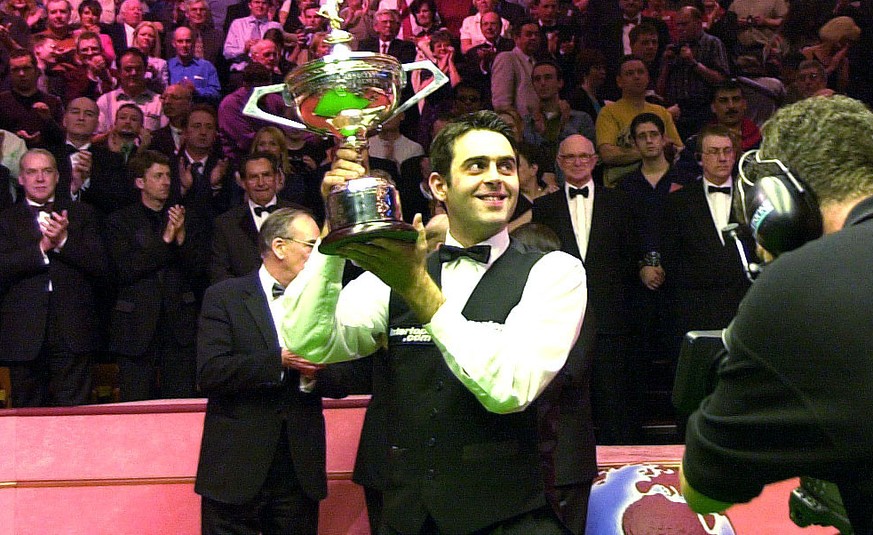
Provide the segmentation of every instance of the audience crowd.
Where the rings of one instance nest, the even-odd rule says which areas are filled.
[[[555,232],[564,250],[585,261],[589,291],[589,320],[595,328],[593,407],[601,444],[638,442],[643,415],[652,411],[646,392],[668,391],[683,332],[726,327],[748,285],[732,238],[719,232],[729,222],[736,161],[761,141],[760,127],[777,108],[804,98],[842,94],[873,104],[873,0],[833,0],[347,0],[339,13],[356,49],[391,55],[403,64],[429,58],[448,76],[450,82],[386,125],[370,142],[371,167],[396,181],[407,220],[418,212],[438,226],[442,209],[427,190],[429,141],[450,118],[481,109],[494,109],[515,129],[520,148],[520,196],[511,229],[532,221]],[[10,367],[15,407],[89,403],[92,363],[118,363],[123,401],[196,396],[195,345],[199,307],[207,286],[249,273],[261,264],[256,238],[262,223],[276,207],[303,207],[323,222],[320,182],[331,161],[334,141],[249,118],[241,112],[255,87],[282,82],[293,68],[326,55],[328,23],[317,3],[304,0],[58,0],[3,0],[0,10],[0,304],[0,366]],[[405,100],[432,82],[428,74],[412,73],[402,94]],[[279,116],[289,114],[280,93],[261,98],[260,107]],[[272,156],[267,163],[250,160],[253,153]],[[740,233],[741,243],[754,255],[748,237]]]

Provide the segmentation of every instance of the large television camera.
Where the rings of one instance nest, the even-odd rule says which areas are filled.
[[[672,402],[677,411],[677,419],[683,423],[698,407],[703,399],[715,389],[718,371],[728,356],[722,340],[722,330],[708,330],[706,331],[692,331],[686,334],[682,344],[678,361],[672,398]],[[829,482],[809,477],[800,477],[800,486],[792,491],[789,500],[789,516],[795,524],[801,527],[812,525],[831,526],[836,527],[842,535],[852,535],[853,530],[849,521],[837,486]]]

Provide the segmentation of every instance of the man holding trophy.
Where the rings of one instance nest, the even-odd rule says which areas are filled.
[[[341,362],[369,355],[387,346],[390,363],[384,379],[389,447],[381,534],[450,533],[565,534],[544,489],[553,482],[542,459],[538,442],[552,438],[539,433],[537,397],[561,370],[580,331],[587,295],[585,273],[581,261],[560,252],[544,254],[511,242],[506,228],[519,192],[516,150],[511,129],[491,112],[476,112],[448,125],[432,143],[429,185],[436,199],[446,204],[449,228],[445,246],[429,257],[420,213],[411,226],[403,221],[396,189],[390,181],[367,175],[367,134],[442,85],[448,78],[429,61],[401,65],[392,55],[350,51],[350,36],[340,30],[335,2],[328,1],[320,11],[331,22],[330,54],[292,70],[284,84],[256,89],[243,113],[285,125],[335,136],[343,142],[322,186],[329,221],[307,264],[278,301],[274,319],[282,346],[315,363]],[[429,69],[435,80],[403,105],[398,103],[408,70]],[[263,94],[282,91],[291,119],[268,114],[255,105]],[[346,258],[367,271],[343,289],[342,277]]]

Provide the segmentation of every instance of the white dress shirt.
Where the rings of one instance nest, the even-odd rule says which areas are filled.
[[[584,260],[586,256],[592,219],[594,199],[594,191],[593,182],[589,180],[590,181],[578,188],[565,182],[565,197],[567,200],[574,232],[581,257]],[[577,195],[571,199],[569,193],[570,186],[579,189],[588,188],[588,196]]]
[[[722,229],[728,224],[732,205],[732,195],[728,195],[716,192],[710,193],[707,188],[711,185],[717,187],[732,187],[732,178],[728,178],[726,182],[720,185],[713,184],[703,177],[703,186],[710,212],[713,221],[720,241],[724,244],[724,238],[722,234]]]
[[[579,332],[587,301],[586,277],[581,261],[561,252],[548,253],[532,267],[520,300],[502,324],[466,320],[462,313],[471,293],[491,264],[509,248],[508,232],[504,230],[484,242],[493,248],[488,266],[465,257],[443,264],[441,278],[445,302],[424,327],[441,352],[450,370],[477,398],[487,410],[497,413],[522,411],[536,398],[562,367]],[[291,284],[280,302],[284,312],[274,316],[280,338],[291,350],[314,362],[338,362],[372,354],[380,346],[387,333],[390,287],[368,271],[342,289],[343,258],[319,254],[316,247],[303,270]],[[459,245],[449,231],[445,244]]]
[[[266,220],[271,214],[267,212],[262,213],[261,215],[257,215],[254,209],[259,205],[255,204],[250,198],[247,202],[248,202],[249,210],[251,214],[254,221],[256,227],[259,232],[261,227]],[[269,207],[277,204],[277,199],[274,195],[273,199],[266,204],[265,207]]]

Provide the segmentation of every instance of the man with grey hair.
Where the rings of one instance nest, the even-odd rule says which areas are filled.
[[[257,242],[263,264],[248,275],[223,281],[207,289],[204,299],[198,338],[198,385],[208,400],[195,491],[202,496],[202,533],[288,533],[316,535],[320,500],[326,496],[325,433],[321,394],[340,398],[343,394],[321,370],[323,366],[308,362],[281,345],[272,320],[278,297],[301,286],[291,285],[306,262],[319,234],[319,227],[307,212],[283,207],[268,217],[261,227]]]
[[[715,391],[689,419],[681,479],[686,502],[698,513],[715,512],[756,497],[768,483],[803,475],[821,478],[836,483],[855,533],[873,534],[873,425],[865,416],[873,406],[870,386],[873,382],[873,293],[858,289],[869,288],[873,281],[869,267],[873,262],[873,136],[873,115],[861,102],[840,96],[807,99],[778,111],[765,125],[759,159],[770,175],[786,174],[765,161],[777,159],[798,179],[804,180],[812,209],[803,217],[792,211],[799,224],[819,224],[824,235],[771,262],[752,287],[723,337],[729,355],[721,367]],[[767,219],[766,207],[762,202],[755,215]]]

